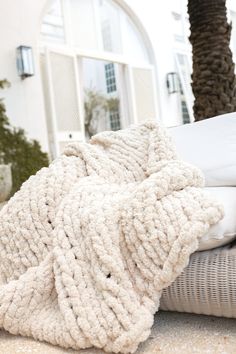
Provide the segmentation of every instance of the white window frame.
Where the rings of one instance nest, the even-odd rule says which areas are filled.
[[[125,77],[125,81],[127,85],[127,94],[130,100],[131,107],[132,108],[128,110],[132,117],[132,122],[137,122],[137,115],[135,109],[135,100],[133,82],[132,74],[131,72],[132,68],[148,69],[152,71],[153,81],[154,97],[156,98],[155,103],[155,109],[158,113],[157,96],[157,90],[156,81],[155,70],[154,66],[145,62],[135,61],[130,60],[127,56],[104,52],[80,50],[78,48],[60,45],[52,44],[49,46],[45,46],[44,43],[41,43],[41,53],[55,52],[62,55],[67,55],[76,58],[82,62],[83,58],[87,58],[120,64],[124,67]],[[81,93],[81,80],[76,79],[78,91],[80,89],[80,95],[83,105],[83,96]],[[49,73],[49,86],[52,85],[51,77]],[[122,109],[121,107],[122,112],[128,111],[127,107]],[[123,100],[121,96],[121,103],[122,101],[127,104],[127,100]],[[124,83],[120,85],[124,88]],[[79,76],[80,77],[82,76],[80,71]],[[123,88],[119,93],[123,92]],[[76,70],[78,70],[77,67],[76,65]]]

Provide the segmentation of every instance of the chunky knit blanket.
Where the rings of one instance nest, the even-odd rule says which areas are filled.
[[[208,228],[222,217],[222,208],[202,193],[203,178],[198,169],[179,160],[165,130],[150,122],[121,131],[101,133],[92,138],[90,143],[74,143],[67,146],[62,156],[57,159],[47,168],[42,169],[28,180],[0,212],[0,327],[14,334],[29,336],[68,348],[80,349],[93,346],[111,352],[131,353],[150,335],[154,314],[158,309],[161,291],[174,281],[188,263],[190,254],[198,248],[198,241]]]

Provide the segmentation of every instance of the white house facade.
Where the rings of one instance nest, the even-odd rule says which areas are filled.
[[[40,0],[36,1],[24,0],[20,2],[10,1],[0,3],[0,36],[0,79],[6,78],[12,85],[0,92],[5,101],[6,109],[12,125],[25,129],[29,138],[37,139],[53,159],[59,154],[68,141],[82,140],[96,132],[109,129],[116,130],[147,119],[157,119],[167,126],[179,125],[193,120],[192,106],[193,100],[190,82],[191,68],[191,47],[188,41],[189,27],[185,0],[170,0],[161,2],[153,0],[61,0]],[[16,64],[16,48],[22,45],[32,47],[34,66],[34,75],[23,80],[19,75]],[[236,6],[233,0],[228,0],[229,19],[233,22],[232,50],[236,59]]]

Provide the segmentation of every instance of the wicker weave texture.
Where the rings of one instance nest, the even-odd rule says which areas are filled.
[[[236,318],[236,246],[228,245],[214,250],[202,252],[197,252],[192,255],[188,266],[185,270],[175,281],[171,286],[164,290],[161,300],[161,309],[171,311],[187,312],[192,313],[219,316]]]

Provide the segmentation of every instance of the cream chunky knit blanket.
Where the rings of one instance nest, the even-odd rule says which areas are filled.
[[[201,189],[204,180],[199,170],[177,159],[174,148],[164,130],[150,122],[117,132],[104,132],[93,137],[90,143],[75,143],[68,146],[62,156],[30,178],[0,212],[0,327],[14,334],[29,336],[68,348],[87,348],[92,346],[116,353],[134,352],[140,343],[150,335],[154,314],[158,309],[161,291],[174,281],[188,263],[190,254],[197,249],[199,238],[223,216],[221,207],[204,195]]]

